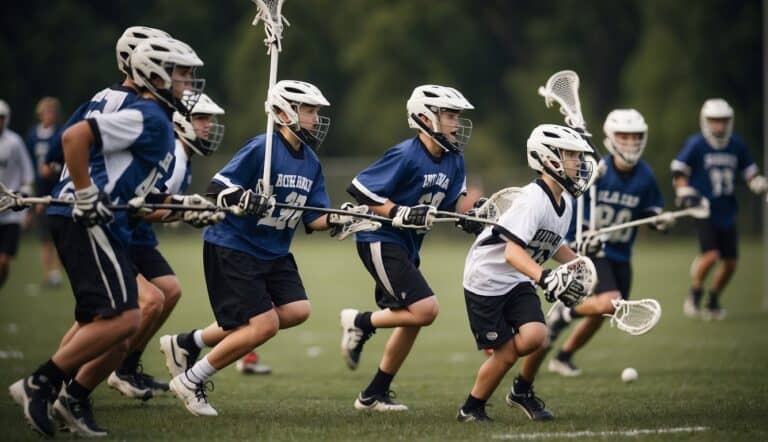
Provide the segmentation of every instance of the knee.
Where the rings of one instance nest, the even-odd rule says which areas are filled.
[[[510,367],[516,362],[519,356],[517,353],[513,340],[511,340],[506,343],[493,351],[492,357]]]
[[[420,325],[425,326],[431,325],[435,320],[439,313],[439,305],[435,298],[423,305],[420,305],[417,311],[415,312],[419,320]]]
[[[165,300],[165,295],[161,290],[153,286],[150,288],[145,289],[140,296],[142,297],[141,314],[147,317],[154,318],[159,316],[163,311]]]
[[[164,287],[163,286],[164,302],[164,307],[174,307],[179,300],[181,296],[182,292],[181,286],[178,280],[174,278],[171,283]]]
[[[293,315],[293,322],[292,326],[300,324],[306,321],[309,317],[311,313],[311,306],[308,302],[297,308]]]
[[[547,329],[545,325],[540,323],[528,323],[523,326],[514,341],[517,355],[521,357],[528,355],[543,347],[547,339]]]
[[[251,322],[248,326],[249,333],[248,338],[249,345],[253,348],[266,341],[274,337],[278,333],[279,327],[279,321],[276,314],[274,318],[266,318],[255,322]]]
[[[717,262],[720,258],[720,253],[716,250],[710,250],[703,253],[701,259],[702,265],[706,266],[710,266]]]
[[[141,315],[138,309],[133,309],[123,312],[118,318],[117,328],[120,332],[120,335],[127,338],[135,334],[139,329],[141,319]]]
[[[726,259],[723,264],[726,271],[731,272],[731,273],[736,271],[738,261],[735,259]]]

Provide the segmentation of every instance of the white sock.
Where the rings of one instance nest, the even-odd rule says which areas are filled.
[[[198,329],[193,332],[193,338],[196,345],[199,349],[202,349],[206,347],[202,337],[202,329]]]
[[[192,383],[196,384],[200,384],[204,383],[218,371],[210,364],[208,360],[207,354],[206,356],[197,362],[196,362],[194,366],[185,372],[186,376]]]

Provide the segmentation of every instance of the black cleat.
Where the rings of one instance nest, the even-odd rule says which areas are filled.
[[[478,409],[474,410],[466,411],[461,407],[458,412],[456,417],[457,421],[462,422],[467,422],[490,423],[494,421],[486,414],[485,409]]]
[[[393,391],[386,391],[388,392],[373,395],[369,397],[364,397],[362,392],[359,394],[354,403],[354,408],[358,410],[367,410],[387,412],[392,411],[407,411],[408,407],[406,405],[393,401],[396,396]]]
[[[703,319],[708,320],[722,320],[725,318],[726,312],[722,307],[719,301],[719,297],[710,297],[705,310],[701,314]]]
[[[58,392],[56,388],[43,376],[29,376],[15,383],[9,388],[9,392],[16,402],[20,404],[23,408],[25,417],[33,430],[47,437],[53,437],[55,433],[55,425],[51,415],[51,404],[55,399]]]
[[[108,431],[100,427],[95,422],[92,409],[92,400],[89,398],[78,400],[63,392],[55,402],[53,408],[56,415],[69,429],[71,433],[87,437],[103,437],[108,435]]]
[[[143,367],[140,363],[137,368],[136,375],[144,386],[150,389],[153,395],[170,391],[168,383],[156,380],[154,377],[148,374],[143,371]]]
[[[535,395],[532,388],[528,392],[517,394],[515,391],[513,386],[510,392],[506,397],[506,402],[511,408],[516,406],[523,410],[529,419],[536,421],[546,421],[553,420],[554,416],[550,411],[546,409],[543,401]]]
[[[107,382],[110,387],[118,391],[125,396],[131,398],[139,399],[143,401],[147,401],[153,397],[153,390],[147,385],[145,385],[144,380],[140,374],[136,372],[128,373],[124,373],[117,371],[115,371],[108,377]]]

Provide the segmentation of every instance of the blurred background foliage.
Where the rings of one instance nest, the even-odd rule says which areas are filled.
[[[669,197],[669,163],[687,135],[698,130],[698,111],[705,98],[721,95],[736,109],[736,131],[742,134],[762,167],[762,100],[763,90],[761,1],[749,0],[666,1],[662,0],[546,0],[542,1],[468,0],[288,0],[282,10],[292,25],[285,31],[278,77],[306,80],[318,85],[331,102],[332,129],[319,153],[327,162],[346,172],[331,189],[339,199],[347,178],[388,147],[411,134],[406,123],[405,102],[414,86],[426,83],[448,84],[461,90],[477,108],[469,114],[476,126],[466,155],[471,180],[491,189],[531,179],[525,168],[525,138],[537,123],[562,121],[558,111],[545,108],[536,91],[552,72],[574,68],[581,76],[582,107],[598,147],[602,146],[602,123],[607,112],[616,107],[634,107],[644,114],[650,128],[646,156]],[[102,87],[121,80],[115,64],[114,43],[125,27],[139,24],[161,28],[192,45],[205,61],[206,92],[226,108],[227,135],[220,155],[200,168],[213,173],[251,136],[263,132],[266,119],[263,111],[269,60],[263,44],[263,28],[249,26],[256,8],[247,0],[174,0],[52,1],[5,2],[0,21],[0,96],[11,104],[13,113],[12,128],[23,133],[32,125],[35,101],[48,94],[61,98],[66,115]],[[760,214],[748,204],[744,223],[757,228]],[[331,157],[364,157],[359,165]],[[200,172],[196,183],[202,187],[207,180]]]

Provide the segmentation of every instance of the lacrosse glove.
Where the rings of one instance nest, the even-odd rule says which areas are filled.
[[[676,187],[675,192],[676,194],[675,203],[677,207],[685,209],[692,207],[696,207],[701,205],[702,198],[697,191],[693,187],[689,186]]]
[[[542,274],[537,284],[544,289],[545,295],[545,299],[549,302],[561,301],[567,307],[572,307],[578,305],[586,295],[583,284],[576,280],[566,267],[561,265],[555,269],[545,269]]]
[[[75,191],[75,201],[72,211],[72,219],[86,228],[109,223],[114,219],[114,215],[108,207],[110,203],[108,195],[100,190],[94,183],[89,187]]]
[[[481,222],[463,219],[456,220],[456,226],[465,232],[471,234],[478,235],[486,226]],[[473,208],[466,212],[465,215],[474,217],[478,216],[477,209],[483,205],[488,199],[483,197],[479,199],[474,203]]]
[[[392,226],[403,229],[416,229],[429,230],[432,226],[437,209],[429,205],[418,205],[410,207],[406,206],[395,205],[390,211],[389,215],[392,219]]]

